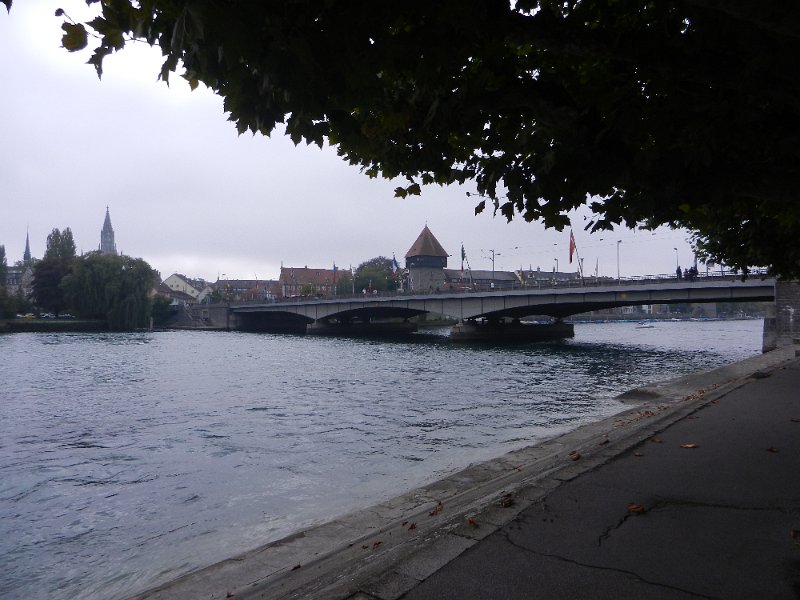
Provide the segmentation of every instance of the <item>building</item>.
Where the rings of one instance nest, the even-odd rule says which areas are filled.
[[[224,301],[229,302],[273,302],[280,294],[280,285],[278,281],[272,280],[246,279],[248,280],[234,279],[218,280],[212,286],[213,290],[219,293],[219,297]]]
[[[175,292],[180,292],[190,297],[196,302],[201,302],[209,294],[214,290],[208,283],[201,279],[193,279],[178,273],[174,273],[164,280],[163,283],[167,288]]]
[[[111,223],[108,205],[107,207],[104,222],[101,232],[101,239],[99,249],[101,253],[109,255],[116,255],[117,251],[115,241],[115,237],[113,228]]]
[[[195,297],[178,289],[174,289],[172,288],[164,282],[157,283],[153,289],[153,293],[170,298],[172,306],[185,306],[193,304],[197,302]]]
[[[555,270],[549,271],[544,271],[537,267],[536,271],[531,268],[527,270],[521,270],[517,272],[519,280],[524,287],[537,287],[541,285],[549,286],[561,283],[567,284],[581,279],[579,272],[560,272]],[[598,281],[597,277],[586,278],[586,281],[590,279],[594,282]],[[608,279],[609,283],[614,280]]]
[[[444,269],[445,290],[449,291],[468,290],[482,291],[495,290],[505,290],[520,289],[522,285],[517,273],[508,271],[477,270],[469,269],[463,271],[456,269]]]
[[[25,249],[23,257],[23,264],[29,265],[32,261],[30,249],[29,238],[29,234],[30,233],[26,232],[26,238]]]
[[[33,270],[31,264],[27,263],[19,266],[8,267],[6,275],[6,289],[10,295],[17,295],[21,293],[24,297],[29,298],[32,296],[33,286]]]
[[[419,293],[430,293],[442,290],[445,285],[444,270],[447,266],[448,253],[444,249],[426,225],[416,240],[405,254],[408,286],[408,291]]]
[[[11,266],[7,267],[6,276],[6,289],[10,295],[16,295],[20,294],[26,298],[31,298],[33,290],[33,266],[35,262],[31,254],[29,240],[29,234],[26,232],[26,240],[22,263],[15,266]]]
[[[332,269],[308,268],[307,266],[302,268],[290,267],[281,267],[279,282],[281,297],[286,298],[301,296],[329,296],[335,294],[336,278],[336,272]]]

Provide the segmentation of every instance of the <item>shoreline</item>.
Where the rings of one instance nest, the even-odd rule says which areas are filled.
[[[232,593],[237,598],[258,597],[281,598],[298,597],[345,598],[353,593],[355,583],[388,571],[390,566],[399,562],[424,563],[426,571],[433,572],[506,523],[561,484],[603,464],[661,430],[746,383],[749,379],[795,358],[795,348],[788,347],[710,370],[636,388],[620,394],[616,399],[632,407],[604,420],[587,424],[569,432],[482,463],[472,465],[449,476],[363,510],[358,510],[212,565],[190,572],[158,587],[133,595],[131,599],[223,598]]]

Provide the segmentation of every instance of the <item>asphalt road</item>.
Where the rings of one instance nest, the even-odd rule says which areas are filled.
[[[680,420],[611,461],[566,482],[404,594],[403,600],[465,599],[696,599],[800,599],[800,364],[797,360],[771,371],[759,371],[743,385]]]

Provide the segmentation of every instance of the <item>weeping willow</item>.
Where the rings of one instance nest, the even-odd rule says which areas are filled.
[[[63,279],[61,285],[66,301],[76,315],[83,318],[104,319],[111,330],[128,330],[147,327],[152,307],[151,293],[155,279],[155,272],[144,260],[122,255],[106,255],[99,252],[93,252],[75,259],[71,274]]]

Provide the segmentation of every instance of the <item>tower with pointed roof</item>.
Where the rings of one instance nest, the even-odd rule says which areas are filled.
[[[433,292],[440,290],[445,284],[444,271],[447,265],[448,254],[426,225],[414,243],[405,255],[407,269],[409,273],[409,291],[420,293]]]
[[[114,236],[114,232],[110,218],[109,209],[107,205],[104,223],[101,232],[101,240],[99,250],[104,254],[116,255],[117,251]]]
[[[29,234],[30,233],[26,232],[26,239],[25,248],[23,256],[23,263],[27,265],[31,262],[32,258],[30,249],[29,238]]]

